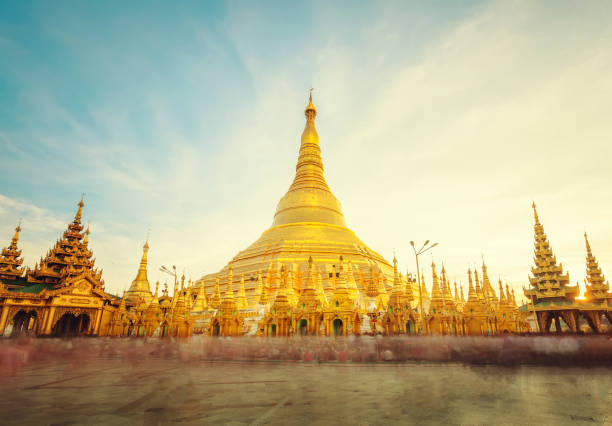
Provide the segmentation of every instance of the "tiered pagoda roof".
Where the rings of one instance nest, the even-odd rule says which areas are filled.
[[[0,279],[13,281],[21,278],[25,270],[21,266],[23,262],[23,258],[21,258],[21,251],[18,247],[19,234],[21,230],[20,224],[18,225],[14,235],[9,246],[3,249],[0,258]]]
[[[587,253],[586,258],[586,266],[587,264],[586,272],[587,276],[585,281],[586,287],[585,295],[588,301],[593,302],[601,302],[608,301],[612,302],[612,295],[609,291],[609,284],[605,279],[596,259],[592,253],[586,232],[584,233]]]
[[[94,279],[103,284],[102,275],[102,270],[94,269],[95,259],[92,259],[93,253],[88,247],[88,242],[89,228],[83,232],[83,226],[81,223],[82,213],[82,209],[84,205],[83,198],[78,205],[78,209],[74,219],[68,226],[62,237],[58,240],[52,249],[35,265],[34,269],[28,269],[26,276],[28,284],[51,284],[55,286],[60,285],[67,280],[84,272],[88,271]]]
[[[535,222],[534,229],[535,238],[534,249],[534,261],[535,265],[531,271],[533,276],[529,277],[530,287],[524,291],[526,297],[540,301],[556,302],[557,305],[564,302],[571,304],[579,293],[579,287],[569,285],[569,273],[563,273],[563,269],[561,264],[557,265],[556,258],[553,253],[548,241],[542,225],[539,220],[535,203],[532,204]]]

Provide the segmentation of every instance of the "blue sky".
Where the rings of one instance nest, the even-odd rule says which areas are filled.
[[[16,222],[22,217],[25,262],[31,265],[50,247],[72,216],[82,191],[86,193],[85,220],[92,222],[91,244],[110,290],[121,290],[133,280],[147,230],[151,230],[150,281],[165,279],[155,271],[160,264],[175,264],[194,277],[217,270],[270,226],[276,204],[290,184],[294,170],[308,89],[312,86],[319,113],[317,120],[328,182],[342,203],[349,226],[368,244],[390,259],[395,248],[403,269],[413,268],[408,241],[433,238],[441,243],[432,260],[444,261],[452,276],[465,283],[465,270],[486,255],[490,271],[518,286],[525,282],[531,261],[532,237],[531,200],[535,200],[557,256],[569,268],[572,281],[584,279],[584,229],[591,233],[592,247],[606,271],[612,271],[612,240],[610,183],[612,82],[612,35],[608,21],[612,6],[607,2],[505,2],[261,2],[125,3],[61,2],[13,2],[0,8],[0,229],[8,243]]]

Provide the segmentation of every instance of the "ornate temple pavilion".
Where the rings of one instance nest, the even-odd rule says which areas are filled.
[[[584,235],[586,246],[586,278],[585,282],[586,290],[584,298],[577,298],[580,292],[578,284],[571,286],[568,272],[564,273],[562,265],[558,264],[540,220],[534,202],[533,206],[534,222],[534,266],[531,271],[533,275],[529,277],[529,287],[524,289],[524,294],[531,302],[531,311],[535,315],[537,323],[537,331],[547,333],[551,331],[554,323],[554,331],[561,332],[565,328],[575,333],[580,330],[580,322],[584,321],[593,332],[602,332],[604,321],[612,327],[612,295],[609,291],[609,284],[606,280],[592,252],[586,233]]]
[[[32,268],[22,268],[23,260],[18,244],[21,226],[17,227],[9,246],[3,249],[0,255],[0,337],[31,336],[156,336],[185,337],[191,335],[194,326],[189,311],[201,309],[204,296],[192,298],[190,289],[186,288],[183,277],[180,289],[176,284],[174,297],[170,297],[166,289],[158,298],[158,286],[152,294],[147,276],[147,261],[148,241],[143,248],[143,254],[136,276],[127,292],[120,298],[105,291],[101,270],[94,267],[93,253],[89,246],[89,226],[85,230],[81,222],[84,203],[81,198],[76,215],[63,234],[42,259]]]

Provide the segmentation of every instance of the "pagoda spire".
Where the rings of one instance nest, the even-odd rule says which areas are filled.
[[[244,309],[248,308],[248,300],[247,300],[245,288],[244,273],[242,273],[241,276],[240,285],[237,303],[238,309]]]
[[[497,303],[497,297],[490,282],[489,277],[487,271],[487,267],[484,261],[484,257],[483,256],[482,265],[482,270],[483,278],[482,289],[485,299],[486,300],[491,303]]]
[[[21,266],[23,262],[23,258],[20,258],[22,251],[18,249],[18,243],[21,227],[20,224],[15,228],[15,233],[8,248],[3,248],[0,258],[0,279],[4,279],[15,280],[23,275],[24,270]]]
[[[359,291],[356,282],[354,275],[352,264],[353,263],[349,260],[347,263],[347,287],[355,297],[356,297]]]
[[[432,279],[433,283],[429,309],[430,309],[430,313],[437,314],[441,314],[445,306],[444,299],[444,295],[440,285],[438,276],[436,272],[435,264],[432,260],[431,268],[432,266]]]
[[[127,295],[128,299],[132,300],[141,297],[147,304],[151,302],[152,296],[147,275],[147,256],[149,248],[148,239],[143,246],[143,252],[138,271],[128,290]]]
[[[158,290],[159,286],[159,281],[156,282],[155,292],[153,296],[152,300],[149,305],[149,308],[153,309],[159,306]]]
[[[504,294],[503,283],[502,285],[501,277],[499,280],[499,303],[501,306],[505,305],[507,300]]]
[[[84,193],[83,193],[80,201],[78,204],[78,209],[76,215],[75,213],[74,223],[79,224],[81,223],[82,215],[82,209],[84,206],[84,200],[83,202],[84,197]]]
[[[332,193],[325,179],[318,134],[315,125],[315,119],[317,112],[312,100],[312,93],[310,93],[309,102],[305,109],[306,123],[301,138],[301,142],[294,180],[285,196],[279,201],[272,226],[277,226],[290,223],[305,222],[318,222],[341,226],[346,226],[340,203]]]
[[[586,277],[585,282],[586,290],[585,295],[588,300],[599,300],[608,298],[612,298],[612,294],[609,293],[609,283],[607,283],[599,265],[591,250],[586,231],[584,235],[586,246]]]
[[[208,310],[207,309],[208,305],[206,297],[206,294],[203,277],[200,281],[200,284],[198,294],[196,299],[192,308],[192,311],[196,312],[200,312]]]
[[[532,276],[529,277],[530,284],[530,288],[524,290],[525,296],[532,301],[539,299],[565,299],[571,301],[579,294],[579,290],[578,286],[569,286],[569,273],[563,273],[562,265],[558,265],[538,216],[535,203],[532,206],[534,214],[534,266],[531,270]]]
[[[468,298],[464,306],[464,313],[482,312],[482,301],[479,296],[473,284],[472,275],[472,271],[468,268],[468,280],[469,284],[468,289]]]
[[[441,274],[442,280],[442,294],[446,304],[453,305],[453,300],[452,295],[450,289],[450,284],[447,280],[446,272],[444,266],[444,264],[442,264]]]
[[[90,232],[90,230],[89,223],[86,229],[85,234],[83,241],[83,243],[86,247],[88,244],[88,239]]]
[[[474,269],[473,274],[474,272],[475,290],[475,291],[478,297],[481,302],[485,302],[486,300],[481,286],[480,285],[479,277],[478,274],[477,269]]]

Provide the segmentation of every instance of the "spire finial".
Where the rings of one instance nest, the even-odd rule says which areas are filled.
[[[88,244],[88,237],[90,233],[90,230],[89,221],[87,227],[85,231],[85,235],[83,241],[84,244]]]
[[[75,220],[73,220],[77,223],[80,223],[82,215],[82,209],[84,205],[84,201],[83,201],[85,193],[82,193],[82,196],[80,201],[78,204],[78,208],[77,212],[75,216]]]
[[[313,103],[312,98],[312,94],[313,88],[311,88],[309,92],[309,102],[305,110],[305,114],[308,119],[309,120],[313,120],[316,115],[316,109]]]
[[[591,254],[591,250],[587,235],[586,231],[585,230],[584,236],[586,245],[587,253]]]
[[[535,202],[532,202],[532,206],[534,214],[534,217],[536,224],[539,224],[539,218],[537,213],[536,206]]]
[[[21,230],[21,225],[20,227],[21,222],[21,218],[18,225],[15,229],[15,233],[13,239],[12,237],[12,242],[11,247],[15,249],[16,249],[19,237],[19,234]]]

